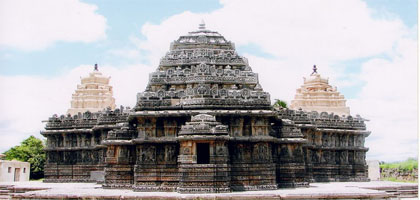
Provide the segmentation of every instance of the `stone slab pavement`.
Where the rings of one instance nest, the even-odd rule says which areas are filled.
[[[402,183],[382,181],[364,182],[345,182],[323,183],[311,183],[309,187],[305,188],[285,189],[258,191],[252,191],[212,194],[182,194],[174,192],[136,192],[126,189],[103,189],[100,184],[90,183],[47,183],[32,181],[29,182],[0,183],[0,186],[8,185],[16,191],[29,191],[24,193],[15,193],[11,195],[13,199],[175,199],[228,199],[232,200],[237,199],[384,199],[397,198],[384,190],[387,188],[393,190],[396,188],[417,188],[419,184],[409,183]],[[29,190],[39,189],[34,192]]]

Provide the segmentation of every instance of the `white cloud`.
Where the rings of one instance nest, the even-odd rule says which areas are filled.
[[[92,71],[93,67],[86,65],[81,65],[69,71],[65,71],[60,75],[53,78],[49,78],[29,76],[0,76],[0,91],[2,91],[0,98],[0,109],[3,113],[0,116],[0,153],[15,145],[30,135],[34,135],[40,137],[39,132],[46,125],[40,122],[46,120],[55,113],[59,115],[65,114],[70,105],[71,96],[80,80],[80,76],[86,76]],[[148,78],[148,73],[154,70],[150,67],[142,65],[133,65],[124,67],[106,66],[100,66],[100,71],[105,75],[111,76],[110,84],[114,87],[114,97],[116,97],[116,104],[133,107],[135,105],[137,92],[145,90]]]
[[[395,161],[403,159],[407,157],[418,157],[418,132],[417,128],[418,124],[417,85],[417,41],[410,39],[401,39],[397,44],[393,56],[389,59],[371,59],[362,65],[362,70],[359,76],[361,80],[366,83],[363,88],[358,98],[349,100],[349,104],[354,113],[361,113],[366,118],[371,120],[368,124],[368,128],[373,131],[370,137],[367,141],[367,145],[370,149],[368,156],[381,160],[391,160]]]
[[[140,31],[147,38],[139,44],[139,48],[151,51],[154,57],[157,53],[160,57],[167,49],[170,41],[177,39],[179,35],[195,29],[201,19],[205,20],[209,28],[220,31],[227,39],[232,40],[238,45],[243,45],[252,43],[260,46],[262,50],[276,56],[291,59],[301,59],[303,55],[309,63],[329,62],[370,56],[388,52],[392,47],[396,39],[407,33],[406,28],[401,20],[395,18],[388,20],[371,18],[371,11],[363,1],[353,0],[342,1],[328,0],[301,0],[284,2],[280,1],[266,0],[260,1],[234,0],[232,1],[221,1],[224,7],[209,13],[196,13],[186,12],[172,16],[159,24],[145,24]]]
[[[136,49],[111,49],[113,50],[109,50],[108,53],[115,56],[127,58],[132,59],[139,58],[140,56],[140,51]]]
[[[91,42],[106,38],[105,31],[107,27],[105,17],[96,13],[97,6],[80,2],[77,0],[65,0],[59,1],[53,0],[35,1],[13,0],[2,0],[0,4],[0,46],[10,47],[25,50],[39,50],[47,47],[58,41],[73,42]]]

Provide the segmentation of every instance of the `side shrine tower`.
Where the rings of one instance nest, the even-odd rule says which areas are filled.
[[[341,116],[343,115],[347,116],[350,115],[350,111],[349,107],[346,107],[346,101],[343,95],[338,92],[336,87],[332,87],[328,82],[328,78],[323,78],[317,71],[315,64],[312,74],[308,78],[304,77],[304,84],[299,88],[296,91],[295,99],[291,102],[290,108],[296,110],[301,109],[308,112],[314,111],[321,112],[333,112],[333,113]]]
[[[367,181],[367,174],[364,141],[369,134],[361,117],[342,117],[324,112],[305,112],[301,110],[276,109],[271,106],[270,95],[259,84],[258,75],[253,72],[246,59],[238,55],[232,42],[228,41],[218,32],[207,30],[203,22],[197,30],[181,36],[170,45],[169,52],[161,59],[156,71],[151,73],[145,90],[137,94],[137,102],[133,109],[119,109],[65,116],[54,115],[48,119],[45,130],[41,132],[47,139],[47,160],[45,175],[45,182],[75,182],[92,181],[92,173],[100,171],[104,173],[103,188],[128,188],[137,191],[174,191],[182,193],[214,193],[253,190],[270,190],[285,187],[303,187],[314,181]]]
[[[79,113],[83,113],[87,111],[96,112],[109,108],[113,110],[115,109],[115,100],[113,94],[112,86],[109,85],[110,77],[103,76],[99,69],[96,63],[93,72],[89,73],[89,76],[81,78],[81,84],[76,86],[77,88],[72,96],[71,104],[71,108],[66,112],[71,115],[75,115]]]

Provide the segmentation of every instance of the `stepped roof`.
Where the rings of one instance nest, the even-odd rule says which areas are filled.
[[[204,23],[201,23],[198,30],[190,32],[186,35],[181,36],[171,44],[170,49],[162,59],[156,71],[150,74],[149,78],[149,82],[144,92],[138,93],[135,110],[193,109],[268,109],[270,106],[270,98],[269,93],[263,91],[258,80],[258,74],[253,72],[246,59],[238,55],[232,42],[228,41],[218,32],[207,30]]]
[[[98,69],[98,65],[96,63],[94,69],[87,77],[81,77],[81,84],[77,85],[77,88],[73,94],[72,93],[71,108],[67,112],[68,114],[73,115],[80,113],[83,113],[87,111],[93,112],[97,112],[108,108],[115,109],[115,100],[113,94],[112,86],[108,85],[111,77],[104,76]]]
[[[296,94],[294,100],[292,100],[290,107],[292,109],[301,109],[308,112],[312,111],[323,112],[333,112],[339,115],[349,115],[350,113],[349,107],[346,107],[346,101],[343,95],[340,94],[337,90],[337,88],[330,85],[327,78],[322,77],[316,70],[316,66],[314,66],[314,70],[312,74],[308,77],[304,77],[304,83],[301,87],[296,90]]]

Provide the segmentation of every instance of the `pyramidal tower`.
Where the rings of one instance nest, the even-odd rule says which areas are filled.
[[[115,100],[113,94],[112,86],[109,85],[110,78],[103,75],[99,70],[97,64],[95,64],[94,69],[87,77],[81,77],[81,84],[77,85],[77,88],[73,94],[72,93],[71,108],[66,113],[73,115],[80,113],[78,112],[83,113],[87,111],[93,112],[97,112],[107,108],[115,109]]]
[[[346,101],[343,95],[338,92],[336,87],[331,86],[328,82],[328,78],[324,78],[318,73],[315,64],[311,75],[307,78],[304,77],[304,83],[301,87],[296,90],[296,94],[294,99],[291,103],[290,108],[296,110],[301,109],[308,112],[312,111],[323,112],[332,112],[338,115],[350,115],[350,111],[349,107],[346,107]]]
[[[247,59],[238,55],[232,42],[226,40],[219,32],[207,30],[203,21],[197,30],[182,36],[171,44],[170,49],[161,60],[159,66],[156,71],[151,74],[149,82],[145,91],[137,94],[137,104],[134,110],[141,111],[139,110],[191,109],[270,109],[270,98],[269,94],[263,90],[258,80],[258,74],[253,72],[251,68],[248,64]]]

